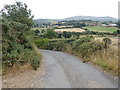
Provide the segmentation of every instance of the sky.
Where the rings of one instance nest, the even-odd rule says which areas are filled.
[[[59,19],[68,18],[74,16],[98,16],[96,17],[101,16],[108,16],[116,18],[118,18],[118,4],[119,0],[1,0],[0,3],[0,9],[2,9],[5,4],[12,4],[16,1],[20,1],[25,3],[27,4],[29,9],[31,9],[33,16],[34,14],[34,19],[40,19],[38,18],[49,19]]]

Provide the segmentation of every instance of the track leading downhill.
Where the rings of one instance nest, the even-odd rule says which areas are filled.
[[[83,63],[76,57],[69,54],[64,53],[62,52],[47,50],[39,50],[42,52],[44,60],[45,60],[45,65],[44,67],[45,73],[42,77],[44,80],[44,84],[43,88],[118,88],[118,81],[114,79],[113,78],[113,77],[109,75],[104,73],[97,69],[85,63]]]

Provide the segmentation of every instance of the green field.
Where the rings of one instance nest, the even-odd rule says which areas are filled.
[[[102,32],[107,32],[111,33],[119,29],[116,27],[110,27],[98,26],[90,26],[86,27],[83,28],[86,28],[91,31]]]

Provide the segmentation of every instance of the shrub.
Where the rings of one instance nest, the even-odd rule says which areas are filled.
[[[87,57],[94,52],[98,51],[96,50],[101,50],[103,47],[103,43],[99,42],[87,42],[82,44],[77,48],[79,53],[80,53],[81,57]]]
[[[69,32],[64,31],[62,34],[63,37],[65,38],[69,38],[73,35],[71,34],[73,33]]]
[[[76,48],[79,47],[82,43],[91,42],[93,39],[93,37],[84,37],[82,38],[81,38],[77,40],[74,41],[73,44],[74,49],[78,49]]]
[[[103,38],[104,46],[105,49],[107,49],[112,42],[110,38]]]
[[[47,49],[52,50],[63,51],[64,47],[65,49],[65,45],[64,41],[61,41],[57,40],[55,41],[50,41],[47,47]]]
[[[57,33],[53,30],[47,30],[44,34],[43,36],[46,38],[53,39],[51,38],[56,38],[57,37]]]
[[[40,32],[37,28],[36,30],[34,30],[35,35],[37,36]]]
[[[46,38],[40,38],[38,39],[37,39],[34,41],[38,48],[45,49],[46,49],[48,45],[50,40]]]
[[[5,5],[4,8],[1,12],[2,18],[1,16],[0,22],[0,26],[2,26],[2,58],[3,71],[6,69],[6,68],[15,66],[17,64],[23,65],[23,64],[27,63],[31,64],[28,62],[34,61],[33,62],[31,65],[36,69],[39,65],[40,61],[39,59],[38,61],[39,55],[34,56],[36,55],[32,52],[35,52],[33,44],[33,35],[30,30],[30,29],[33,25],[34,24],[32,18],[34,17],[31,14],[31,12],[28,8],[27,10],[27,5],[20,2],[15,2],[15,4],[11,5]],[[33,57],[30,56],[34,55],[33,56]]]
[[[37,70],[38,66],[39,68],[40,62],[40,58],[36,56],[34,56],[31,62],[31,66],[32,66],[34,70]]]

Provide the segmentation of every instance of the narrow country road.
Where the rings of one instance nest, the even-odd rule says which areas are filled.
[[[71,54],[67,54],[62,52],[46,50],[39,50],[43,53],[42,54],[45,61],[45,65],[44,68],[45,72],[43,76],[40,77],[44,79],[45,80],[43,80],[45,84],[41,87],[44,88],[117,88],[118,86],[118,81],[113,78],[113,77],[91,66],[86,63],[83,63],[79,60],[80,59],[74,56],[69,55]]]
[[[62,52],[46,50],[41,50],[39,51],[43,54],[43,58],[41,62],[41,67],[36,70],[37,71],[29,69],[24,71],[24,67],[22,72],[19,72],[15,74],[10,74],[3,76],[2,77],[2,87],[5,88],[117,88],[118,86],[118,80],[111,76],[101,71],[86,63],[82,63],[80,59],[76,57],[66,53]]]

